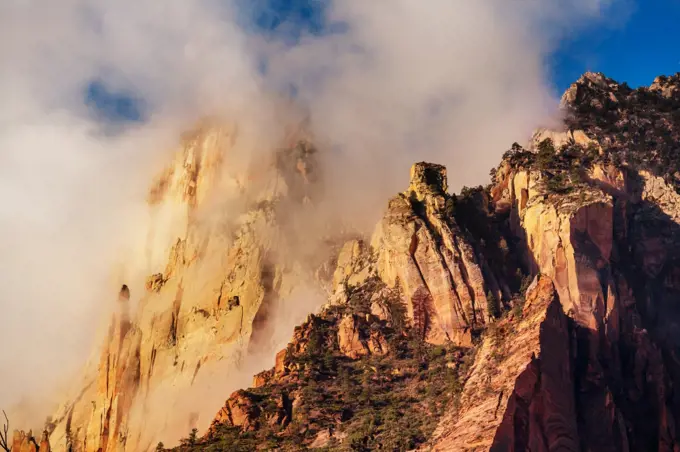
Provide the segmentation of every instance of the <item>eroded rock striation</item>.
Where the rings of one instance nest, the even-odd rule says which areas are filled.
[[[311,157],[314,149],[306,145],[295,153],[286,150],[277,160],[259,162],[244,173],[230,173],[226,167],[236,140],[233,130],[211,127],[187,136],[173,163],[154,182],[148,197],[152,220],[148,238],[147,258],[153,270],[142,288],[122,287],[98,363],[88,375],[79,393],[61,407],[54,417],[55,429],[50,433],[54,450],[94,451],[149,450],[168,432],[184,432],[197,425],[198,419],[190,412],[196,380],[215,375],[216,369],[237,370],[250,351],[267,350],[273,337],[266,332],[269,313],[292,296],[293,291],[315,281],[313,261],[296,252],[295,234],[291,233],[288,221],[291,211],[313,208],[301,203],[307,186],[313,182],[308,163],[303,174],[295,169]],[[228,216],[216,216],[216,203],[228,203]],[[264,182],[243,183],[267,175]]]
[[[49,452],[52,450],[48,438],[48,432],[44,431],[40,439],[34,438],[32,431],[26,432],[19,430],[15,430],[13,434],[10,446],[11,451],[24,452]]]
[[[377,271],[380,278],[392,287],[399,285],[406,298],[409,315],[428,342],[439,343],[450,340],[460,344],[471,344],[472,331],[483,326],[489,317],[487,309],[488,301],[486,295],[489,287],[485,280],[480,262],[483,257],[477,254],[468,236],[457,224],[453,214],[455,200],[447,191],[447,176],[445,167],[421,162],[411,167],[411,181],[408,190],[390,200],[387,211],[372,237],[371,244],[377,255]]]
[[[413,165],[410,188],[390,201],[386,214],[376,229],[364,263],[360,243],[348,244],[339,256],[335,282],[339,293],[332,301],[347,300],[346,286],[354,287],[373,275],[389,288],[398,289],[412,331],[432,343],[452,343],[469,347],[469,366],[458,375],[460,387],[443,412],[429,411],[440,419],[427,441],[415,443],[422,450],[606,450],[619,451],[674,450],[680,447],[675,421],[680,410],[673,387],[677,387],[677,311],[672,307],[680,294],[677,275],[678,217],[675,165],[663,167],[679,148],[674,138],[679,119],[669,107],[677,104],[677,77],[658,79],[650,89],[631,90],[599,74],[586,74],[563,96],[563,107],[568,111],[567,131],[538,131],[531,150],[515,146],[504,157],[489,188],[468,190],[458,197],[447,195],[445,168],[424,163]],[[329,444],[340,450],[380,445],[390,447],[378,422],[360,439],[338,439],[337,433],[353,432],[350,421],[339,421]],[[638,136],[664,143],[655,153],[649,148],[624,148],[626,141]],[[346,334],[348,344],[358,343],[354,334]],[[391,350],[377,362],[395,355]],[[591,115],[606,112],[605,120]],[[383,312],[377,303],[372,313]],[[617,124],[605,122],[610,116]]]
[[[559,445],[566,450],[578,450],[578,436],[573,398],[573,383],[571,379],[570,335],[567,318],[562,309],[551,278],[541,275],[528,290],[520,318],[514,319],[506,318],[494,325],[481,343],[474,363],[471,368],[460,399],[460,408],[446,413],[434,434],[433,450],[547,450],[547,444],[533,444],[546,433],[546,439],[552,446]],[[550,425],[549,431],[543,431],[544,425]]]
[[[586,73],[561,99],[566,118],[564,130],[539,130],[527,150],[516,144],[505,154],[489,185],[449,194],[446,168],[430,162],[413,164],[408,189],[392,198],[370,237],[334,237],[326,253],[312,253],[306,248],[310,234],[294,234],[320,199],[317,152],[307,141],[286,149],[254,169],[234,175],[224,170],[234,138],[227,130],[209,129],[188,138],[175,163],[163,172],[151,190],[148,201],[157,221],[153,225],[148,259],[157,262],[139,293],[123,285],[98,366],[75,397],[61,408],[50,437],[53,450],[150,450],[169,428],[188,433],[197,423],[189,410],[167,414],[158,399],[189,392],[197,379],[209,372],[222,372],[225,380],[251,350],[279,347],[269,336],[267,322],[277,306],[292,306],[292,295],[301,284],[321,285],[319,309],[294,329],[289,345],[276,355],[273,368],[255,374],[252,387],[215,395],[214,418],[199,434],[182,440],[180,450],[272,449],[498,451],[548,450],[651,451],[680,450],[679,416],[680,278],[680,143],[680,77],[658,78],[651,87],[633,90],[600,74]],[[241,214],[216,221],[203,215],[202,206],[221,201],[227,192]],[[143,428],[141,419],[152,419],[163,427]],[[291,222],[290,211],[303,212]]]

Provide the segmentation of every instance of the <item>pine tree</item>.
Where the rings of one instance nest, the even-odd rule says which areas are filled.
[[[488,291],[487,296],[487,313],[491,319],[497,319],[500,315],[500,307],[498,302],[496,298],[491,291]]]

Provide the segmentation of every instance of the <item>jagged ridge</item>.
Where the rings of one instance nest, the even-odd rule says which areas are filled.
[[[615,91],[632,97],[617,114],[625,120],[648,107],[633,105],[647,90],[633,91],[589,73],[565,94],[565,105],[573,115],[568,124],[585,126],[586,131],[574,130],[564,133],[538,134],[534,151],[516,147],[505,156],[491,187],[466,193],[457,203],[447,195],[441,166],[420,164],[413,167],[411,188],[391,201],[372,243],[378,259],[376,274],[391,286],[402,288],[413,328],[439,328],[446,340],[460,341],[452,331],[486,326],[486,331],[464,385],[460,404],[451,404],[428,446],[436,450],[541,450],[560,446],[566,450],[666,450],[678,445],[673,418],[676,409],[670,387],[677,364],[672,351],[676,346],[672,331],[679,317],[670,314],[670,305],[680,289],[675,278],[677,263],[672,256],[677,244],[678,195],[668,184],[668,171],[657,177],[661,165],[675,152],[673,147],[633,157],[620,151],[621,137],[612,137],[601,126],[588,124],[584,101],[596,109],[602,108],[596,97]],[[511,271],[475,261],[476,268],[486,270],[481,281],[482,294],[493,287],[501,300],[500,309],[513,311],[489,326],[491,309],[476,317],[472,292],[466,313],[453,282],[455,269],[445,258],[461,249],[450,245],[457,239],[473,250],[500,250],[500,246],[477,243],[484,234],[499,244],[523,249],[523,265],[518,263]],[[528,301],[522,311],[522,297],[509,295],[499,287],[516,287],[518,278],[507,278],[513,269],[521,276],[523,267],[543,276],[526,295]],[[649,91],[675,102],[673,80],[658,80]],[[474,235],[459,229],[485,218],[501,227],[491,227]],[[435,343],[443,337],[425,333],[423,338]],[[342,268],[348,279],[356,278],[356,270]],[[455,207],[465,208],[472,218],[467,220]],[[415,279],[415,291],[401,280]],[[428,256],[418,255],[417,247],[423,244]],[[664,123],[665,133],[677,126]],[[461,278],[470,293],[469,278]],[[364,441],[377,440],[374,431]],[[424,310],[426,321],[418,319]]]
[[[674,189],[678,182],[679,76],[657,79],[652,87],[632,90],[599,74],[586,74],[564,94],[567,132],[541,131],[529,151],[515,145],[504,157],[491,186],[449,196],[444,167],[423,163],[413,165],[410,188],[392,199],[369,244],[355,239],[341,248],[331,283],[330,306],[299,328],[290,348],[278,355],[275,369],[256,376],[256,389],[236,393],[227,401],[206,438],[189,440],[219,448],[235,442],[247,449],[275,444],[293,448],[295,443],[333,448],[371,448],[383,444],[439,450],[541,450],[561,447],[567,450],[672,450],[680,446],[675,426],[680,407],[674,388],[679,370],[677,332],[680,314],[674,304],[680,294],[679,238],[680,198]],[[159,328],[142,315],[128,326],[116,319],[96,384],[63,410],[51,439],[83,450],[152,447],[129,435],[124,417],[132,401],[150,387],[154,369],[174,369],[180,344],[187,359],[208,355],[214,339],[194,341],[189,324],[215,321],[218,310],[241,312],[237,325],[214,325],[224,344],[252,338],[263,301],[272,295],[282,298],[292,290],[284,275],[310,273],[292,264],[269,267],[268,252],[287,247],[267,234],[277,211],[270,199],[239,222],[236,246],[213,242],[209,229],[200,233],[190,220],[172,249],[167,269],[149,279],[150,300],[167,300],[161,340],[140,338]],[[419,347],[427,350],[426,370],[386,384],[400,395],[406,386],[441,391],[435,405],[422,407],[423,396],[414,396],[414,407],[403,410],[413,416],[436,415],[437,428],[428,421],[396,440],[386,433],[383,411],[363,405],[373,422],[358,428],[363,416],[342,416],[346,403],[326,408],[327,400],[300,396],[309,380],[336,396],[340,368],[354,372],[370,363],[392,363],[411,358]],[[162,205],[164,196],[179,193],[188,219],[208,193],[200,179],[215,161],[199,139],[152,191],[151,203]],[[231,249],[229,264],[215,280],[215,296],[187,292],[193,266],[198,271],[211,250]],[[295,202],[307,202],[308,166],[293,152],[288,158],[299,159],[280,178]],[[476,357],[467,372],[454,364],[455,376],[442,364],[459,362],[461,354]],[[179,372],[190,382],[204,364],[200,359]],[[404,337],[389,307],[404,305]],[[96,391],[95,415],[88,419],[89,391]],[[327,346],[328,358],[317,363],[319,341]],[[348,395],[364,382],[350,378]],[[444,374],[449,381],[418,385]],[[541,274],[527,293],[528,280]],[[243,296],[242,283],[254,285]],[[382,295],[400,302],[381,303]],[[446,390],[454,380],[459,388]]]

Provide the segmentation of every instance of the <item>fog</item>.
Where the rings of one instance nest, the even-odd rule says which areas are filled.
[[[0,407],[9,407],[28,397],[42,401],[79,370],[96,345],[96,335],[120,283],[120,269],[128,255],[138,253],[146,238],[148,218],[145,196],[154,175],[170,161],[181,133],[203,117],[216,116],[238,124],[253,146],[238,148],[244,162],[254,161],[273,148],[285,135],[277,94],[295,86],[295,102],[309,113],[309,128],[320,149],[328,205],[362,230],[368,231],[390,195],[406,187],[409,164],[426,159],[447,165],[452,188],[487,183],[489,170],[512,142],[525,140],[535,127],[555,123],[557,102],[548,75],[547,60],[558,43],[580,29],[601,24],[614,0],[482,0],[472,1],[432,0],[338,0],[329,4],[325,20],[337,31],[319,34],[304,33],[294,45],[242,26],[245,12],[230,1],[132,0],[109,2],[92,0],[30,1],[10,0],[0,3],[0,270],[2,325],[0,332]],[[87,106],[86,89],[97,80],[110,90],[136,99],[141,118],[132,122],[107,117]]]

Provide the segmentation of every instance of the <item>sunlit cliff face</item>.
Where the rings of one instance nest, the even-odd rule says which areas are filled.
[[[157,174],[146,197],[148,212],[144,246],[118,268],[123,288],[103,341],[102,351],[53,417],[53,445],[82,444],[107,450],[118,445],[135,450],[153,445],[160,439],[170,442],[192,427],[206,428],[222,402],[209,394],[225,393],[247,384],[254,373],[267,366],[294,326],[327,299],[319,284],[325,277],[319,273],[342,241],[346,228],[338,220],[337,213],[323,194],[315,146],[303,140],[293,140],[294,146],[283,146],[261,153],[261,159],[238,163],[241,138],[237,128],[215,123],[186,135],[172,162]],[[233,170],[241,164],[243,172]],[[91,419],[92,409],[99,415]]]
[[[567,25],[590,22],[609,1],[542,2],[525,0],[509,9],[505,2],[493,0],[462,4],[434,0],[427,8],[405,0],[391,3],[389,15],[375,5],[360,1],[330,2],[326,22],[343,24],[342,33],[306,34],[293,46],[267,41],[237,25],[238,12],[230,2],[134,2],[127,0],[104,5],[88,0],[68,0],[57,5],[9,2],[0,6],[0,114],[0,184],[4,208],[0,213],[2,308],[6,326],[0,333],[0,344],[18,344],[0,351],[4,383],[0,388],[0,405],[8,406],[26,395],[54,394],[55,383],[71,379],[102,339],[121,284],[130,286],[132,313],[141,305],[147,276],[164,270],[176,238],[188,234],[189,205],[182,201],[147,206],[148,186],[178,151],[177,138],[200,118],[219,116],[234,138],[215,179],[215,194],[200,201],[204,207],[191,213],[210,225],[226,218],[228,224],[245,211],[242,187],[257,187],[254,194],[274,190],[269,170],[263,170],[282,143],[288,144],[290,128],[271,93],[293,84],[309,119],[307,125],[320,149],[319,164],[324,180],[323,198],[314,215],[303,212],[290,216],[289,230],[312,223],[295,245],[315,257],[315,246],[303,238],[332,236],[336,217],[342,219],[343,229],[370,230],[387,197],[399,190],[401,177],[416,158],[447,163],[452,188],[485,181],[488,169],[506,147],[543,122],[554,103],[543,70],[544,57]],[[139,101],[143,113],[137,122],[113,126],[87,108],[83,94],[94,79]],[[314,306],[317,301],[305,291],[300,297]],[[101,352],[96,348],[91,366],[98,367]],[[42,422],[47,410],[33,417]]]

